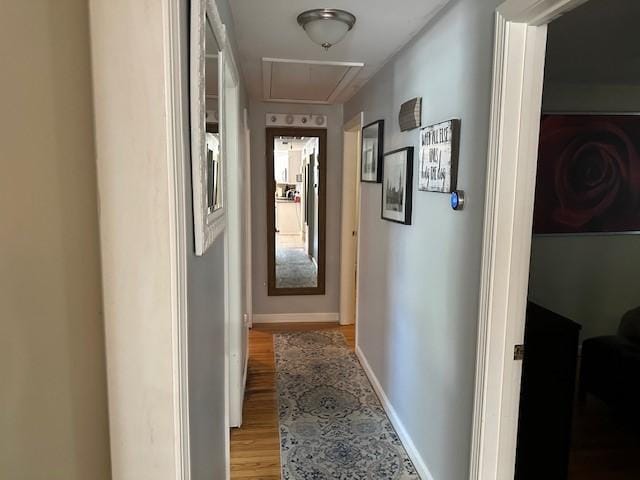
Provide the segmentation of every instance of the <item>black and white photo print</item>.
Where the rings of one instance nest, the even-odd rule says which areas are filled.
[[[361,182],[380,183],[382,178],[382,161],[384,126],[384,120],[378,120],[363,127],[362,131]]]
[[[411,221],[412,193],[412,185],[413,147],[406,147],[385,154],[383,165],[382,198],[381,215],[383,219],[409,225]]]

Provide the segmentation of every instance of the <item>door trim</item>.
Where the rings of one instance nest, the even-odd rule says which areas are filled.
[[[240,107],[240,76],[230,42],[225,34],[222,50],[221,74],[223,91],[221,97],[221,132],[223,140],[224,157],[226,164],[223,194],[225,198],[227,223],[224,233],[225,237],[225,266],[226,304],[225,313],[226,341],[225,356],[228,360],[227,377],[228,427],[241,427],[244,387],[244,365],[243,344],[247,329],[244,317],[246,300],[243,296],[244,271],[243,266],[244,245],[243,240],[244,210],[244,181],[243,172],[244,160],[241,156],[240,139],[241,124],[243,113]],[[229,431],[225,440],[229,443]],[[228,443],[227,453],[231,449]]]
[[[180,20],[181,13],[179,2],[163,1],[164,17],[164,81],[166,90],[167,130],[167,147],[170,205],[169,218],[171,278],[171,304],[173,321],[171,330],[174,397],[174,408],[176,480],[191,480],[191,466],[189,394],[188,330],[187,257],[186,178],[186,147],[189,141],[189,136],[183,126],[184,110],[184,99],[188,91],[182,77],[183,68],[187,67],[182,60],[183,43]]]
[[[359,240],[359,221],[360,207],[359,203],[360,195],[360,177],[361,131],[365,115],[361,112],[343,125],[342,199],[341,226],[340,275],[340,324],[348,324],[357,323],[357,281],[354,266],[358,264]],[[355,165],[350,165],[345,155],[345,147],[349,136],[349,141],[353,141],[352,135],[354,135],[357,143],[355,154]],[[353,318],[347,319],[345,312],[347,305],[355,295]],[[355,231],[356,243],[355,252],[350,252],[346,250]],[[346,199],[352,200],[347,204]],[[351,219],[355,211],[355,218]],[[353,278],[354,284],[350,283]]]
[[[481,277],[473,427],[470,466],[470,480],[494,480],[514,477],[521,368],[521,363],[513,360],[513,347],[523,341],[536,170],[547,28],[547,23],[587,0],[508,0],[499,7],[496,14],[492,95],[487,165],[484,229]]]

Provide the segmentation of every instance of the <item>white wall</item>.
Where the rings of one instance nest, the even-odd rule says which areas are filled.
[[[427,125],[453,118],[461,118],[461,140],[458,187],[466,191],[466,203],[464,211],[454,212],[449,205],[449,195],[417,191],[417,175],[413,187],[413,225],[407,226],[384,221],[380,219],[381,184],[362,184],[359,277],[359,346],[433,478],[439,480],[456,480],[468,478],[472,419],[486,161],[489,115],[494,17],[499,0],[460,0],[452,2],[344,106],[344,116],[349,119],[364,110],[365,124],[378,119],[385,119],[385,151],[407,146],[419,147],[419,130],[401,133],[398,124],[398,111],[403,102],[415,96],[423,97],[422,125]],[[413,172],[419,171],[416,155]]]
[[[532,240],[529,293],[530,299],[582,325],[581,338],[587,338],[600,335],[615,335],[621,316],[628,310],[640,305],[640,293],[636,287],[638,267],[640,263],[640,235],[605,235],[563,236],[534,236]],[[640,85],[609,85],[593,83],[583,78],[587,83],[575,83],[581,79],[567,78],[567,83],[545,83],[543,99],[543,112],[640,112]],[[589,62],[588,55],[583,61]]]
[[[75,480],[111,480],[102,304],[96,180],[87,1],[80,0],[43,0],[35,2],[11,1],[0,3],[0,56],[2,63],[0,98],[0,260],[0,478],[16,480],[56,479]]]
[[[253,268],[253,304],[254,314],[307,313],[333,313],[339,311],[340,214],[340,207],[342,164],[342,105],[328,106],[268,103],[251,100],[250,109],[251,138],[252,224]],[[267,296],[267,269],[266,174],[265,119],[267,113],[286,113],[298,113],[323,114],[328,116],[327,152],[326,257],[326,294],[314,296]]]

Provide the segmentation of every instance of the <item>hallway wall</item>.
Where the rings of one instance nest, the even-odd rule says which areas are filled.
[[[308,313],[335,313],[339,311],[339,280],[341,209],[342,151],[342,130],[343,118],[341,105],[330,106],[269,103],[251,100],[250,107],[251,142],[252,219],[253,271],[253,303],[254,315],[267,314]],[[324,114],[328,116],[327,150],[326,243],[326,294],[321,296],[267,296],[267,272],[266,171],[265,121],[266,113],[301,113]]]
[[[203,256],[196,256],[193,225],[193,204],[190,150],[188,144],[185,162],[187,237],[187,257],[189,328],[189,370],[191,469],[192,480],[225,478],[225,464],[226,450],[225,437],[229,434],[225,427],[225,274],[226,251],[224,235],[220,235]],[[235,45],[233,25],[227,0],[215,0],[232,45]],[[182,14],[184,56],[188,58],[188,48],[189,0],[181,0]],[[240,93],[240,109],[247,107],[246,92],[241,84]],[[189,131],[189,112],[186,108],[183,120],[184,128]],[[188,68],[183,70],[183,78],[188,85]],[[243,345],[240,361],[244,364],[244,356],[247,346]],[[187,91],[184,102],[189,102]],[[245,153],[241,144],[241,156]]]
[[[379,119],[385,119],[385,151],[414,145],[414,172],[418,171],[419,131],[399,132],[398,114],[401,103],[413,97],[422,96],[422,126],[454,118],[461,118],[461,140],[458,185],[467,193],[464,211],[454,212],[449,205],[449,195],[417,191],[417,174],[413,186],[413,225],[406,226],[380,220],[381,184],[362,184],[360,239],[358,344],[433,479],[442,480],[468,478],[471,438],[483,220],[494,22],[494,11],[501,0],[460,0],[451,2],[344,106],[344,117],[351,118],[363,110],[366,123]]]
[[[0,98],[0,306],[0,478],[15,480],[63,479],[68,480],[111,480],[107,402],[103,315],[92,98],[88,8],[85,0],[0,1],[0,56],[2,63]]]

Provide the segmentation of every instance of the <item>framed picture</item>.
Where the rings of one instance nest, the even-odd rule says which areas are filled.
[[[380,183],[382,180],[383,137],[384,133],[384,120],[378,120],[363,127],[362,131],[361,182]]]
[[[457,189],[457,173],[459,149],[460,120],[455,119],[425,127],[420,132],[420,157],[418,190],[423,191],[449,193]]]
[[[389,152],[384,155],[383,166],[382,197],[381,216],[383,219],[408,225],[411,225],[413,166],[414,147],[407,147]]]
[[[535,234],[571,234],[640,232],[640,115],[592,114],[547,114],[542,116],[540,134],[533,228]]]

